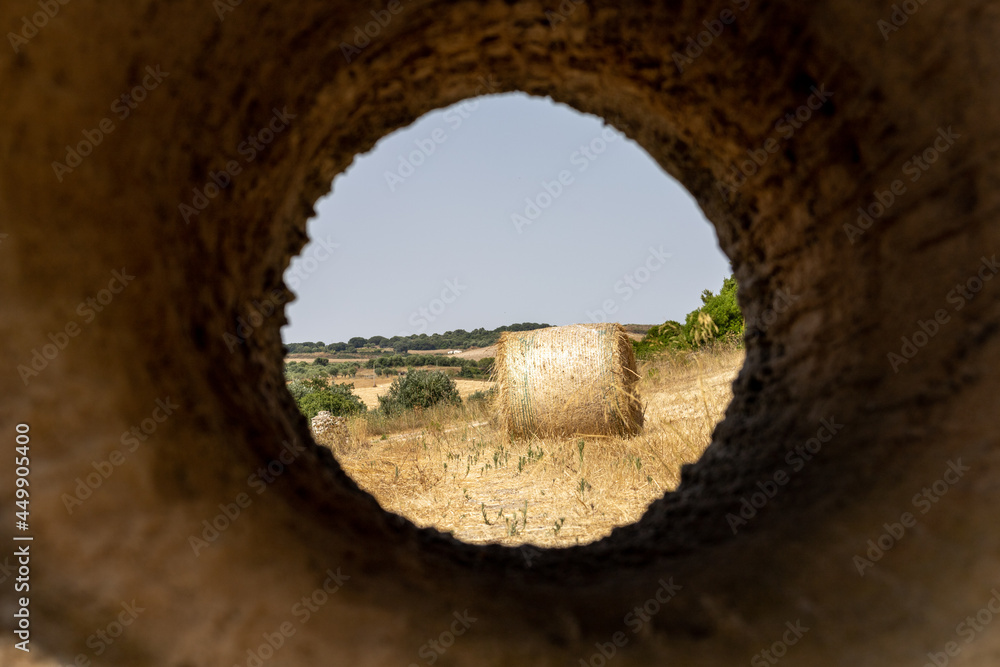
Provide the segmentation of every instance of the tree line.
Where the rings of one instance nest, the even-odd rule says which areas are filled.
[[[486,378],[491,373],[494,361],[493,357],[476,360],[433,354],[424,355],[414,354],[387,354],[364,361],[332,362],[325,358],[319,357],[310,362],[302,361],[290,361],[286,364],[285,373],[288,380],[322,377],[350,376],[355,377],[362,368],[374,370],[377,376],[393,376],[399,374],[398,368],[410,369],[432,367],[457,367],[461,369],[458,376],[465,378]]]
[[[417,334],[406,336],[395,336],[388,338],[383,336],[361,337],[352,337],[348,341],[327,344],[322,341],[313,342],[291,343],[286,345],[286,354],[307,353],[339,353],[354,354],[363,350],[368,354],[388,348],[399,354],[411,350],[465,349],[489,346],[497,342],[502,333],[508,331],[526,331],[551,327],[549,324],[524,322],[500,327],[490,330],[479,328],[469,331],[459,329],[439,334]]]

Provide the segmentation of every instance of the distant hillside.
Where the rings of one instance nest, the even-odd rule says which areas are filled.
[[[374,336],[370,338],[354,337],[345,342],[327,344],[322,341],[314,342],[291,343],[286,345],[286,354],[307,353],[354,353],[364,348],[375,349],[391,348],[398,353],[414,350],[462,349],[486,347],[497,342],[502,332],[509,331],[525,331],[546,328],[552,325],[536,323],[520,323],[489,330],[481,328],[470,331],[460,329],[439,334],[417,334],[403,337],[395,336],[389,338],[382,336]]]

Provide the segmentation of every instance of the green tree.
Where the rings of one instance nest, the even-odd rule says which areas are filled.
[[[710,316],[712,320],[718,328],[716,336],[720,338],[730,335],[742,337],[745,325],[743,316],[737,302],[736,294],[738,286],[733,275],[725,279],[721,290],[717,296],[707,290],[702,296],[703,306],[700,310]]]

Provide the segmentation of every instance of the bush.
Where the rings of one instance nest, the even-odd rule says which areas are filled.
[[[718,295],[713,295],[708,289],[703,293],[702,298],[704,304],[701,311],[709,315],[718,329],[714,337],[723,338],[731,335],[742,337],[744,330],[744,318],[736,300],[737,284],[734,275],[724,280],[723,286]]]
[[[287,387],[293,398],[297,401],[309,393],[312,393],[313,389],[308,387],[306,383],[297,379],[289,383]]]
[[[744,329],[744,319],[736,300],[737,283],[733,275],[725,279],[718,296],[707,289],[701,295],[703,306],[687,314],[684,324],[673,321],[668,321],[661,325],[650,328],[642,340],[633,343],[636,355],[641,358],[647,358],[655,354],[666,350],[681,351],[690,351],[717,340],[722,340],[738,342],[742,340]]]
[[[288,388],[300,410],[307,418],[311,419],[320,411],[325,410],[336,416],[345,416],[365,412],[367,408],[361,399],[353,391],[353,384],[347,385],[335,384],[327,385],[325,378],[314,378],[306,380],[296,380],[288,384]]]
[[[486,406],[492,401],[496,394],[496,387],[491,387],[490,389],[477,391],[469,395],[466,402],[471,406]]]
[[[450,377],[439,371],[413,371],[394,380],[387,394],[379,397],[379,410],[388,415],[397,414],[405,410],[417,407],[425,409],[441,403],[461,406],[462,402],[454,382]]]

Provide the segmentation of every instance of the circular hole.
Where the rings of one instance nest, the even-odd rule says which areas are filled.
[[[467,542],[567,546],[591,542],[641,517],[650,503],[678,485],[681,466],[699,458],[732,397],[731,384],[742,363],[742,323],[729,264],[694,200],[637,145],[603,120],[539,98],[510,94],[471,99],[431,113],[387,137],[334,181],[332,194],[320,201],[308,228],[312,240],[290,266],[284,279],[298,295],[285,330],[287,386],[312,425],[315,440],[331,448],[346,472],[388,510]],[[632,438],[572,429],[560,435],[513,436],[497,416],[492,377],[500,333],[580,323],[591,326],[607,322],[625,324],[637,357],[638,390],[646,425]],[[577,364],[563,354],[560,364]]]

